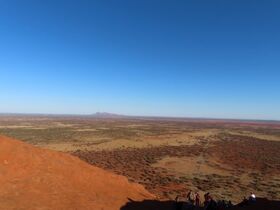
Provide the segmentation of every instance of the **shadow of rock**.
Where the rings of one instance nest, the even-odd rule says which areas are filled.
[[[174,201],[162,201],[154,200],[134,201],[130,199],[129,198],[129,202],[124,206],[120,208],[122,209],[119,210],[180,210],[185,208],[180,208],[184,205],[186,205],[186,203],[181,202],[177,203]],[[273,201],[263,198],[258,198],[256,202],[252,204],[242,205],[242,203],[239,204],[232,207],[227,209],[234,210],[280,210],[280,201]]]
[[[121,207],[121,209],[119,210],[177,210],[176,207],[176,202],[174,201],[163,201],[153,200],[135,201],[129,199],[129,201],[125,206]]]

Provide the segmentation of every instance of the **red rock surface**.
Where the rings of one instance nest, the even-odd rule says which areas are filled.
[[[128,198],[139,201],[146,199],[153,199],[154,197],[140,185],[128,182],[127,178],[106,171],[88,164],[73,156],[66,154],[35,147],[19,141],[6,137],[0,136],[0,209],[7,210],[13,209],[22,210],[28,209],[29,210],[37,209],[44,210],[73,210],[85,210],[89,209],[100,210],[118,210],[127,203]]]

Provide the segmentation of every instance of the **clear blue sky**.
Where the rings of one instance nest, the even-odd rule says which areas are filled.
[[[265,119],[280,119],[280,2],[276,0],[222,0],[218,1],[198,0],[167,1],[163,0],[113,0],[109,1],[103,0],[96,1],[92,0],[49,0],[43,1],[17,0],[1,0],[0,5],[0,112],[86,114],[101,111],[133,115],[149,115],[226,118]]]

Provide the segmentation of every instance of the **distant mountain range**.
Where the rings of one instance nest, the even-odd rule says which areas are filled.
[[[117,114],[105,112],[97,112],[91,115],[92,117],[101,118],[125,118],[129,117],[129,116]]]

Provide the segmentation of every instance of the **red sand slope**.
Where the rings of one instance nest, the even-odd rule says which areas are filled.
[[[127,202],[127,198],[140,201],[144,199],[153,199],[152,195],[144,189],[141,185],[129,183],[125,177],[119,176],[90,165],[73,156],[66,154],[35,147],[22,142],[5,137],[0,136],[0,210],[9,210],[13,209],[20,210],[33,210],[37,209],[44,210],[89,210],[118,210]]]

